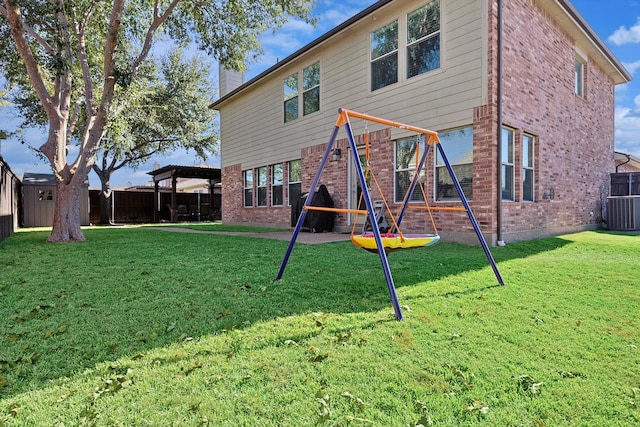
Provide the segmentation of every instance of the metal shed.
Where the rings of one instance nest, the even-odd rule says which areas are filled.
[[[24,223],[24,227],[53,226],[54,204],[56,194],[56,188],[54,174],[46,174],[25,172],[23,176],[22,185],[22,192]],[[81,225],[90,225],[89,206],[89,185],[87,181],[82,191],[81,202]]]

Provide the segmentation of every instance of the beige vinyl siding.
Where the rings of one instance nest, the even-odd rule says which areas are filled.
[[[486,23],[486,8],[481,0],[441,1],[442,12],[441,31],[441,68],[406,80],[406,67],[402,63],[399,68],[399,82],[374,92],[370,92],[370,75],[369,40],[370,32],[397,18],[402,22],[405,18],[405,14],[423,5],[425,1],[409,1],[380,9],[370,16],[301,56],[221,105],[222,167],[240,163],[244,169],[298,159],[302,148],[326,142],[338,118],[338,108],[343,107],[386,118],[436,130],[471,124],[473,119],[473,109],[486,101]],[[320,111],[285,124],[283,118],[283,78],[320,60]],[[363,124],[354,122],[354,134],[363,133]],[[373,131],[380,127],[369,123],[369,130]],[[406,37],[406,32],[401,32],[399,37]],[[402,54],[399,61],[407,61]]]

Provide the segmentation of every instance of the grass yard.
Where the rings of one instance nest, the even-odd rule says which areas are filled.
[[[587,232],[512,244],[492,250],[507,286],[499,287],[480,247],[442,243],[432,248],[392,253],[389,258],[405,320],[395,321],[378,257],[344,242],[316,245],[296,245],[281,283],[273,283],[288,242],[233,236],[161,232],[150,228],[86,228],[87,242],[67,245],[46,244],[47,231],[19,231],[0,244],[0,426],[417,426],[637,426],[640,419],[640,235]]]

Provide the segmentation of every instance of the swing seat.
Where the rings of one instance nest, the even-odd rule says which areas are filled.
[[[411,249],[431,246],[437,244],[441,237],[437,234],[405,234],[401,235],[396,233],[382,233],[381,238],[384,249],[388,252],[401,249]],[[377,253],[377,247],[375,238],[373,233],[364,233],[366,234],[352,236],[352,241],[355,245],[371,252]]]

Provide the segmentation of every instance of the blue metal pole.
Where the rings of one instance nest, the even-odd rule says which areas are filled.
[[[388,290],[393,307],[396,319],[400,321],[403,317],[388,261],[387,255],[384,249],[380,232],[378,227],[372,202],[365,178],[364,173],[357,154],[357,148],[350,123],[347,119],[345,126],[351,150],[352,150],[355,167],[361,184],[362,190],[368,213],[368,217],[372,228],[378,251],[379,256],[386,280]]]
[[[337,123],[331,134],[324,154],[311,186],[309,194],[306,199],[304,206],[296,224],[293,235],[292,236],[278,273],[274,281],[280,280],[281,279],[294,246],[295,242],[305,220],[308,211],[305,208],[311,205],[315,196],[320,179],[326,163],[332,150],[334,144],[340,127]]]
[[[497,280],[502,287],[504,284],[503,280],[482,233],[463,191],[452,167],[447,158],[443,148],[442,148],[441,144],[437,144],[439,152],[441,155],[448,171],[452,179],[461,200],[465,208],[469,218],[472,224],[485,253],[485,254],[491,265]]]

